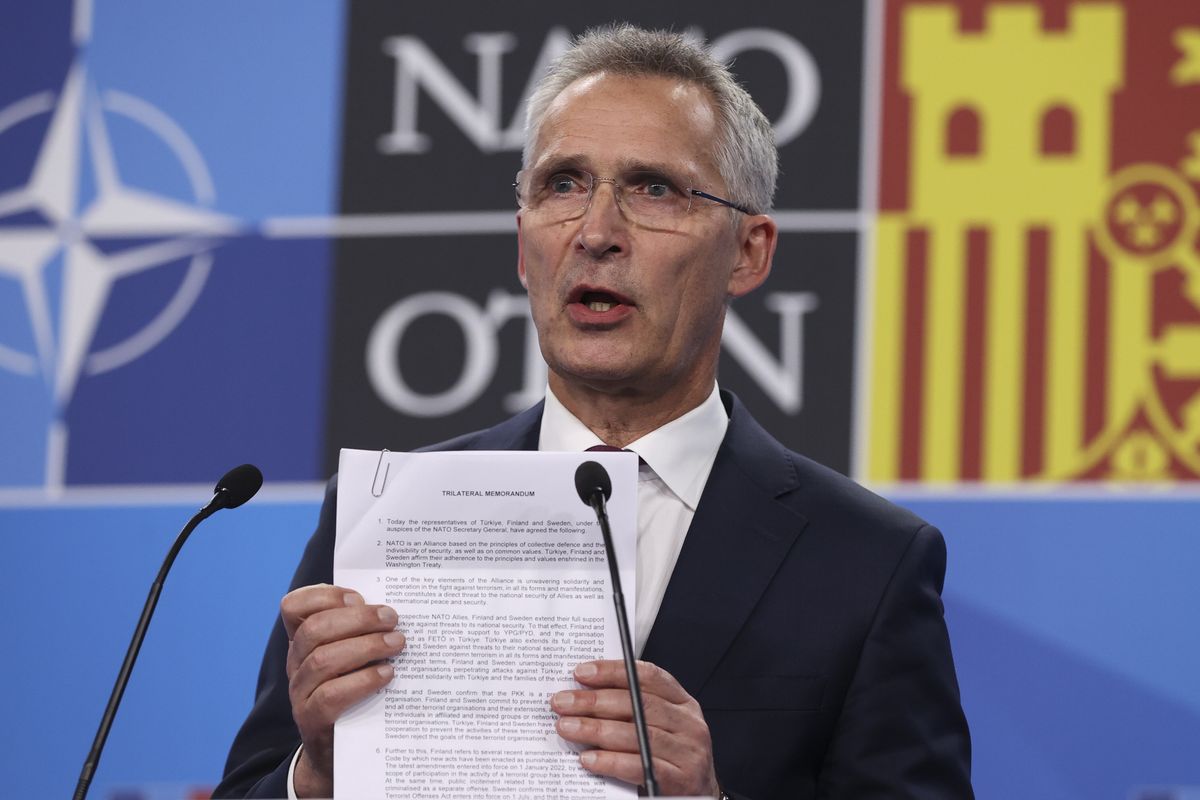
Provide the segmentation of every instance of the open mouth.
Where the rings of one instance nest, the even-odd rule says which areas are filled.
[[[574,288],[568,297],[570,313],[575,321],[581,325],[607,329],[624,321],[636,310],[636,305],[630,298],[617,293],[607,287],[594,285],[590,286],[582,285]]]
[[[621,304],[619,299],[610,294],[602,292],[586,292],[580,297],[580,302],[590,310],[596,312],[606,312],[610,310],[615,306]]]
[[[591,311],[599,313],[609,311],[618,306],[633,306],[632,300],[606,287],[600,286],[578,286],[571,293],[569,300],[573,303],[577,303],[584,306]]]

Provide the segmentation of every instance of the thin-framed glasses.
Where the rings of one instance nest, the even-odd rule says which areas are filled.
[[[550,221],[566,221],[582,216],[591,203],[597,184],[606,183],[612,185],[618,205],[631,220],[651,225],[660,225],[678,222],[692,210],[694,198],[699,198],[732,208],[742,213],[752,214],[747,208],[698,189],[680,186],[670,178],[656,172],[634,172],[620,179],[594,176],[585,170],[567,169],[549,173],[544,176],[519,172],[513,184],[518,204],[524,209],[543,215]]]

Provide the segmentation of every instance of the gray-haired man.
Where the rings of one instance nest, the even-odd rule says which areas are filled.
[[[638,520],[637,647],[656,772],[663,794],[754,797],[970,798],[969,743],[939,598],[946,555],[939,532],[842,477],[787,450],[762,430],[732,395],[717,392],[716,371],[726,305],[762,284],[770,270],[778,233],[770,211],[778,164],[769,123],[724,67],[681,36],[615,25],[587,33],[554,65],[529,100],[527,145],[518,181],[519,276],[526,287],[550,379],[545,402],[504,423],[434,448],[580,450],[599,444],[630,449],[642,456]],[[333,724],[342,712],[394,678],[387,660],[405,647],[395,612],[328,583],[332,572],[333,488],[268,647],[255,707],[233,746],[221,794],[327,796],[332,792]],[[637,784],[642,778],[622,664],[605,660],[578,665],[574,675],[585,688],[551,697],[560,736],[579,744],[585,769]]]

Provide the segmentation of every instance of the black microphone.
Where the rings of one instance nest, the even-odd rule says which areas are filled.
[[[262,486],[263,478],[261,471],[255,466],[251,464],[244,464],[230,470],[219,480],[214,488],[214,497],[210,504],[221,502],[220,508],[236,508],[252,498]]]
[[[606,506],[606,500],[612,496],[612,486],[610,476],[603,466],[594,461],[586,461],[578,467],[575,474],[576,489],[581,500],[595,510],[603,538],[610,572],[619,634],[624,662],[630,689],[635,725],[644,775],[646,796],[656,797],[658,788],[653,769],[640,685],[637,674],[615,551]]]
[[[84,761],[74,795],[74,800],[84,800],[94,776],[101,754],[154,611],[167,574],[185,541],[198,524],[222,508],[236,508],[252,498],[262,485],[263,477],[258,468],[250,464],[244,464],[229,471],[216,483],[212,500],[191,518],[181,531],[169,551],[151,588],[124,659],[92,745]]]

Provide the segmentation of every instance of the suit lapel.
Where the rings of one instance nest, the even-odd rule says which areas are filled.
[[[537,450],[543,406],[543,402],[539,402],[517,415],[497,425],[451,443],[453,449],[476,450]]]
[[[693,696],[697,694],[746,621],[807,520],[779,499],[800,485],[789,453],[758,425],[735,397],[722,393],[730,414],[730,425],[701,498],[642,657],[668,670]],[[445,449],[486,450],[537,450],[542,411],[541,403],[494,427],[444,444]]]
[[[807,520],[778,498],[798,487],[796,471],[786,450],[758,426],[736,399],[729,396],[731,421],[681,551],[642,657],[666,669],[693,695],[698,693],[744,624]]]

